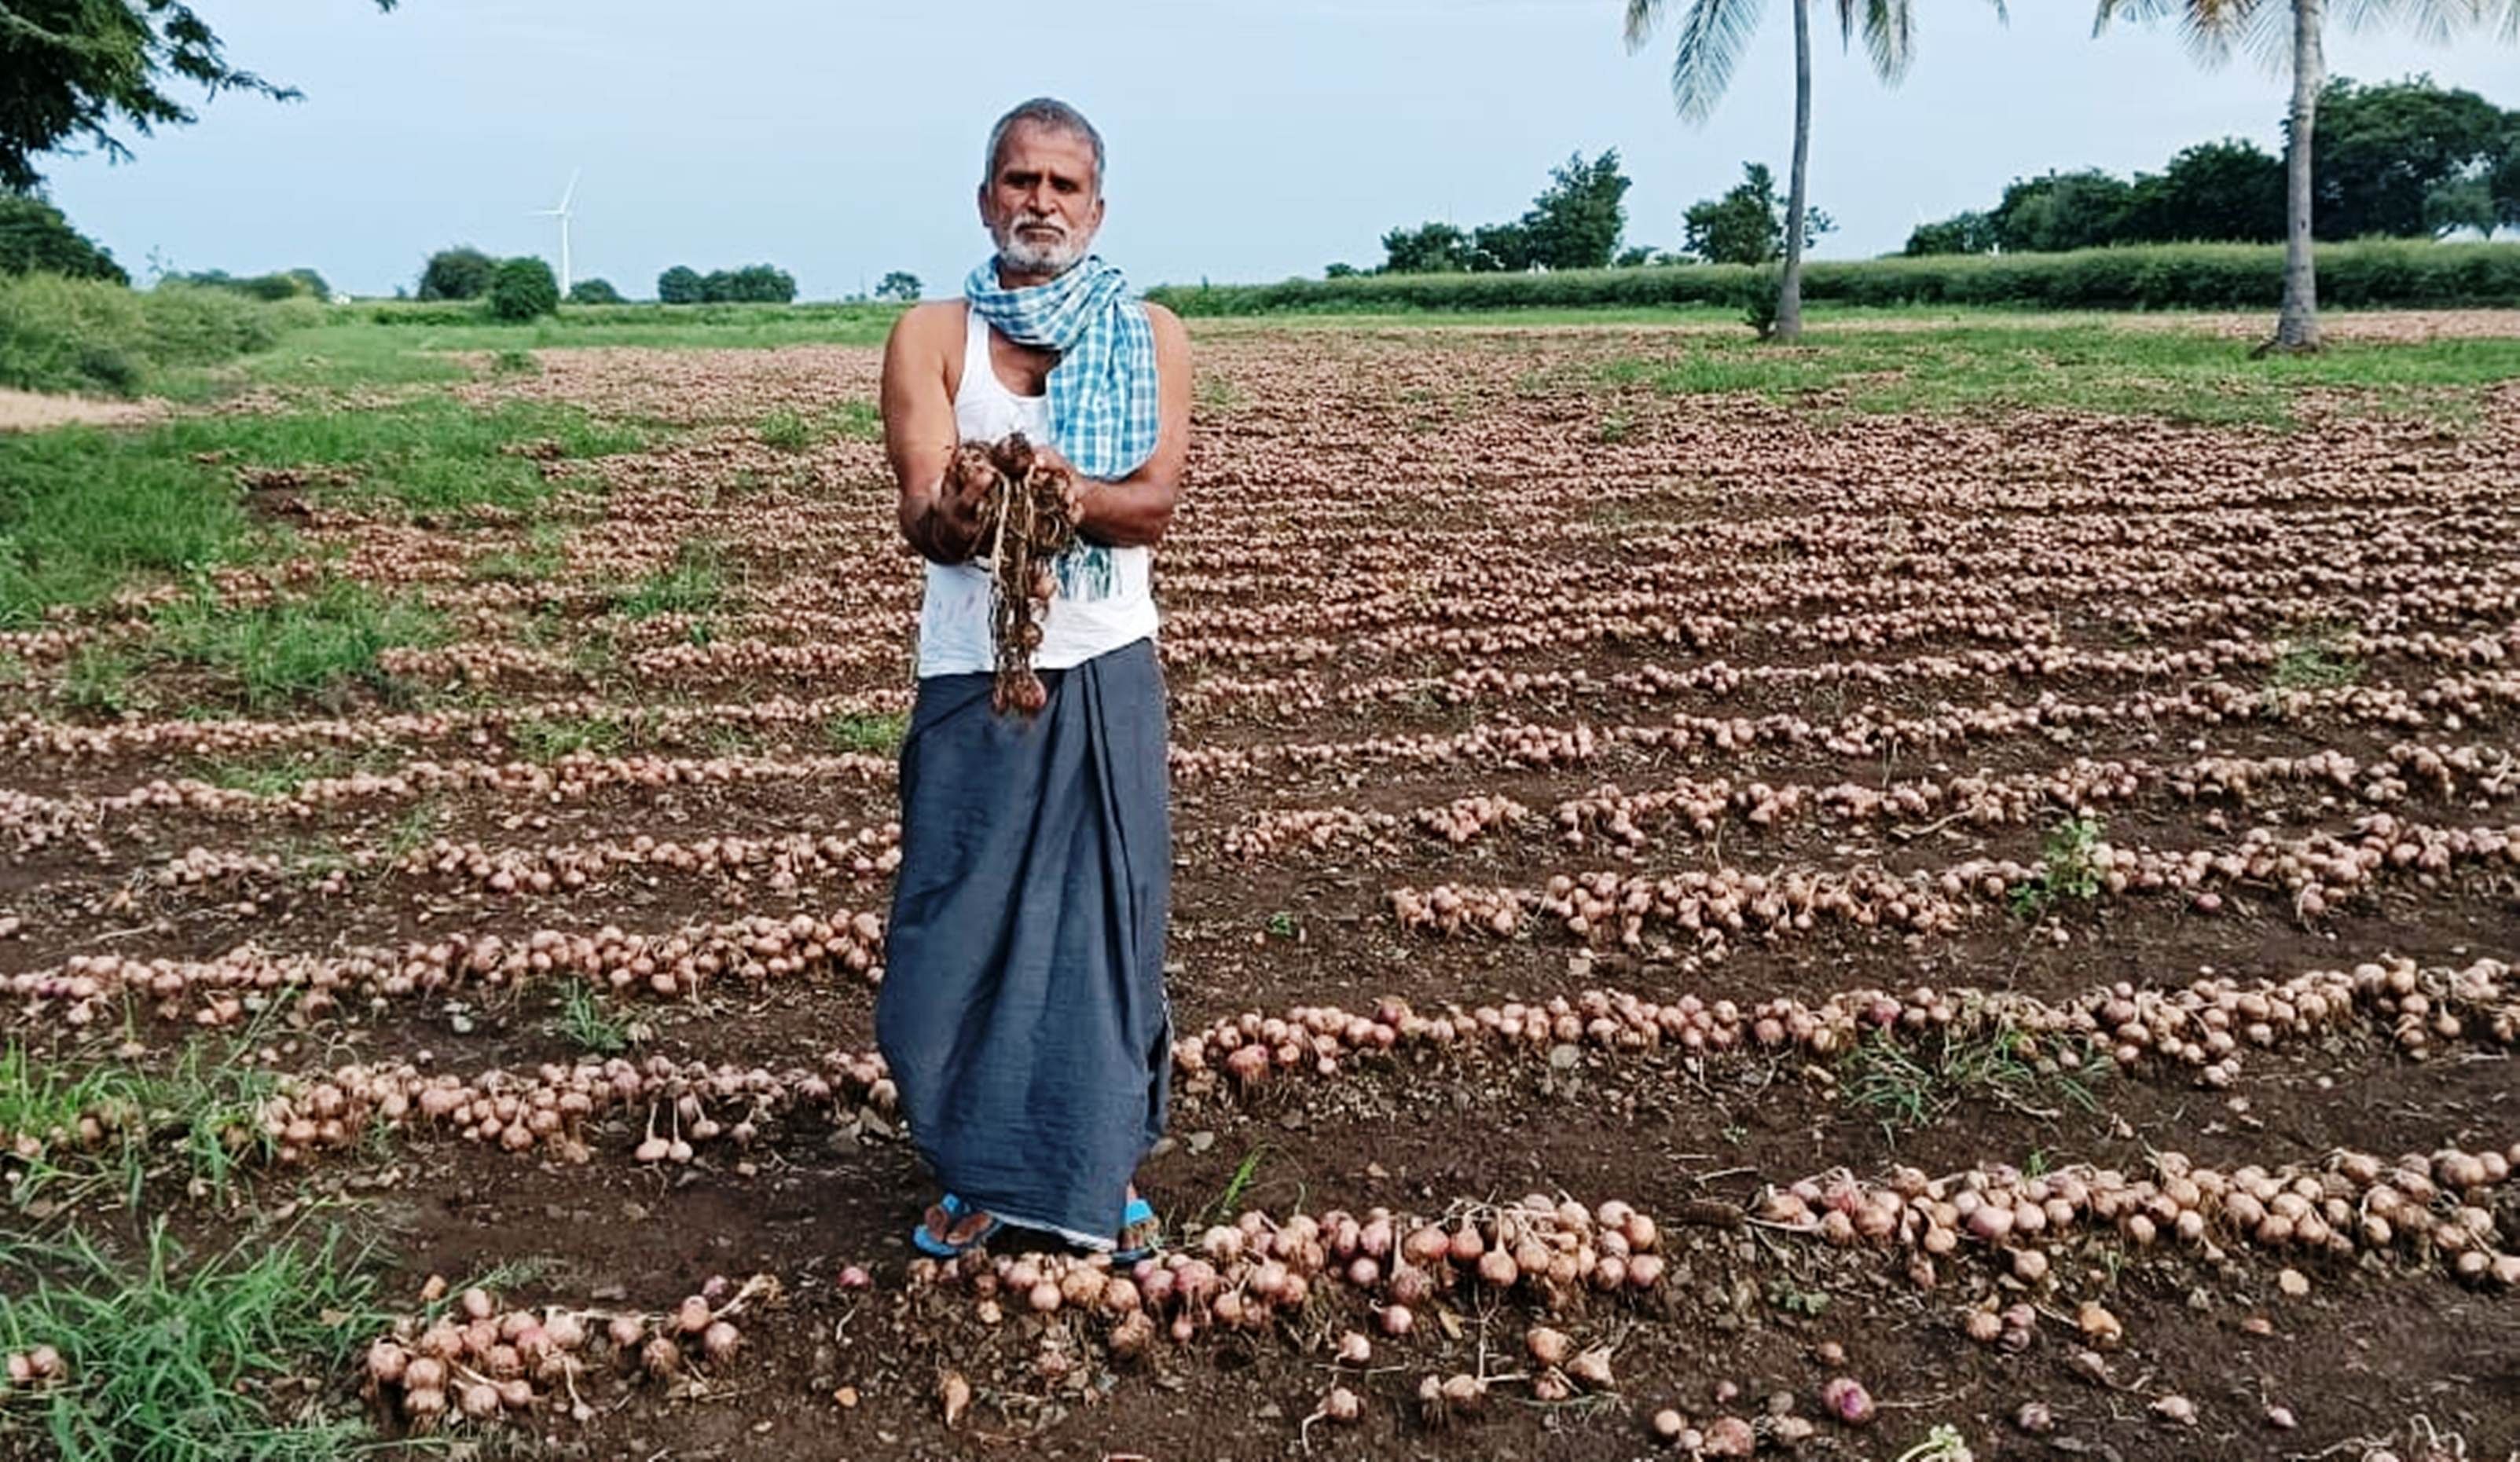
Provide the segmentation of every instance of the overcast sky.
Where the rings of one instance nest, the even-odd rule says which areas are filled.
[[[136,141],[137,162],[54,158],[50,191],[72,218],[144,278],[154,250],[175,269],[318,267],[338,288],[377,294],[413,282],[426,252],[447,243],[557,256],[549,208],[578,167],[574,271],[648,296],[661,268],[773,262],[793,272],[806,298],[844,296],[902,267],[948,293],[984,246],[970,203],[986,126],[1007,105],[1043,91],[1076,102],[1104,131],[1111,153],[1110,214],[1101,250],[1142,283],[1272,280],[1377,259],[1384,229],[1435,217],[1467,225],[1515,216],[1569,152],[1618,148],[1630,177],[1628,241],[1673,246],[1687,203],[1730,186],[1745,158],[1785,165],[1791,127],[1791,11],[1771,2],[1756,43],[1709,125],[1686,127],[1669,105],[1667,35],[1636,57],[1621,44],[1619,0],[1119,0],[945,5],[893,0],[411,0],[382,17],[362,0],[195,0],[242,65],[306,92],[294,106],[231,95],[202,109],[200,124]],[[2008,26],[1982,4],[1919,0],[1918,61],[1898,90],[1885,89],[1821,26],[1811,197],[1839,222],[1820,256],[1894,251],[1915,222],[1992,203],[2008,178],[2057,167],[2155,168],[2183,144],[2232,134],[2276,148],[2285,82],[2249,61],[2201,72],[2169,33],[2129,26],[2092,39],[2088,1],[2016,0]],[[2520,51],[2474,38],[2451,50],[2335,26],[2328,42],[2333,71],[2372,80],[2420,70],[2520,108]]]

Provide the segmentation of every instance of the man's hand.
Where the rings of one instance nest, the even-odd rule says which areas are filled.
[[[1085,499],[1102,484],[1084,476],[1052,444],[1042,442],[1030,444],[1036,469],[1046,469],[1059,473],[1065,484],[1065,505],[1071,520],[1079,520]]]

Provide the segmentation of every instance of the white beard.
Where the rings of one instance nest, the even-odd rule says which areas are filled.
[[[1080,238],[1071,233],[1055,243],[1043,244],[1027,240],[1017,230],[1017,223],[1011,223],[997,233],[995,240],[1001,270],[1007,273],[1055,277],[1073,267],[1085,257],[1091,243],[1090,237]]]

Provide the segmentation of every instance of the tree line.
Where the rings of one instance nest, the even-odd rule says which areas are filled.
[[[2368,86],[2338,77],[2320,95],[2313,178],[2315,238],[2333,241],[2368,238],[2437,238],[2469,229],[2491,239],[2499,229],[2520,229],[2520,111],[2503,111],[2472,91],[2445,89],[2422,77]],[[2210,242],[2276,243],[2286,236],[2284,161],[2245,140],[2228,139],[2183,149],[2160,171],[2124,179],[2094,168],[2013,180],[1995,206],[1917,227],[1904,253],[2052,252],[2124,244]]]

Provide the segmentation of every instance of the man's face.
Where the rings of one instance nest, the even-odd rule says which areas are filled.
[[[981,216],[996,245],[1003,270],[1013,275],[1051,277],[1060,274],[1086,256],[1102,222],[1103,210],[1091,142],[1070,132],[1020,121],[1006,134],[992,178],[980,189]]]

